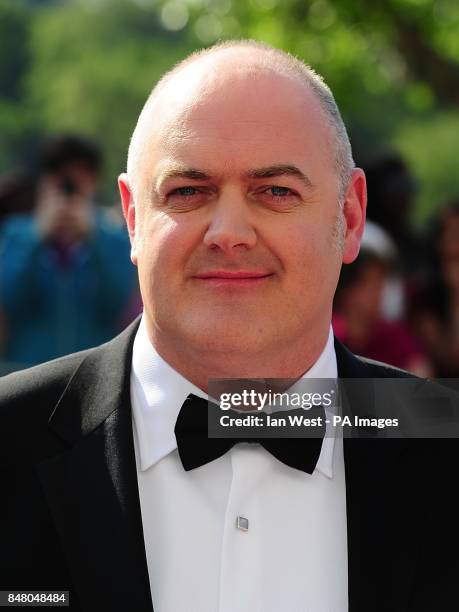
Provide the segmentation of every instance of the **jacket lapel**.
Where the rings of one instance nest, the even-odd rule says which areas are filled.
[[[38,466],[38,471],[64,550],[67,555],[77,597],[83,610],[129,610],[152,612],[152,606],[142,527],[132,430],[130,399],[130,375],[132,344],[138,324],[137,320],[117,338],[91,352],[74,374],[51,417],[48,426],[66,442],[67,448],[62,454],[47,460]]]
[[[408,596],[412,586],[414,562],[419,544],[416,522],[420,506],[419,491],[423,489],[419,484],[413,453],[408,453],[406,441],[401,439],[362,439],[344,438],[344,451],[348,537],[348,574],[349,608],[351,612],[389,610],[393,612],[406,610]],[[335,339],[338,368],[338,375],[341,379],[363,379],[358,385],[352,384],[346,387],[346,381],[342,380],[345,397],[345,413],[353,417],[355,413],[365,417],[365,403],[362,398],[371,401],[373,390],[370,378],[378,376],[374,368],[357,358]]]

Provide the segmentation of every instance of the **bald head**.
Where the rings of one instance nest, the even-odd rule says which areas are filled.
[[[321,118],[327,129],[327,143],[330,149],[331,160],[338,182],[339,202],[343,200],[354,166],[348,135],[332,93],[321,77],[305,64],[287,53],[256,41],[228,41],[192,54],[163,76],[151,93],[142,111],[132,137],[129,149],[127,172],[134,197],[139,189],[141,166],[148,163],[149,144],[153,134],[168,131],[170,138],[180,138],[180,125],[190,111],[198,106],[209,96],[215,96],[234,89],[233,84],[245,81],[245,89],[254,88],[256,80],[266,76],[301,86],[294,95],[301,95],[300,88],[307,97],[313,97]]]

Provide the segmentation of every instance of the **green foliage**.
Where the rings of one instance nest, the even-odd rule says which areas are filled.
[[[333,90],[351,134],[357,160],[362,162],[394,146],[406,155],[422,185],[418,219],[423,219],[453,192],[459,193],[459,173],[445,171],[454,163],[455,144],[453,137],[459,101],[459,4],[454,0],[243,0],[62,0],[53,1],[0,0],[0,130],[0,169],[7,170],[37,136],[69,129],[97,137],[106,152],[105,197],[114,196],[116,174],[124,168],[129,138],[142,105],[158,77],[190,51],[220,39],[248,37],[268,42],[298,55],[323,75]]]
[[[192,49],[165,33],[159,24],[154,11],[120,2],[112,2],[109,7],[96,9],[88,3],[73,3],[39,13],[33,23],[31,41],[34,66],[27,79],[29,100],[36,109],[44,132],[77,131],[95,137],[104,147],[106,159],[106,177],[113,192],[116,174],[124,169],[128,143],[140,110],[153,85],[162,73]]]
[[[404,156],[414,170],[420,189],[420,194],[417,201],[416,220],[420,223],[425,222],[452,198],[459,199],[459,188],[457,162],[457,158],[459,126],[459,113],[439,113],[429,117],[428,121],[412,120],[400,126],[393,140],[394,147]]]
[[[20,146],[25,146],[29,135],[33,128],[34,121],[26,111],[20,105],[23,98],[23,78],[29,68],[30,58],[27,47],[27,42],[29,34],[29,13],[21,2],[12,3],[5,0],[0,0],[0,130],[1,136],[0,153],[0,167],[4,167],[17,161],[15,155],[10,153]]]

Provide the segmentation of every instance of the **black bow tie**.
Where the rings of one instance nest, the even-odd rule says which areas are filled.
[[[217,405],[210,403],[206,400],[190,393],[182,406],[175,425],[175,433],[179,455],[185,470],[188,471],[206,464],[222,456],[238,442],[258,442],[277,459],[290,467],[312,474],[319,458],[323,437],[295,438],[280,437],[276,438],[208,438],[208,410],[221,410]],[[225,414],[241,417],[241,414],[229,409]],[[323,407],[319,406],[319,410],[323,415]],[[325,426],[322,431],[322,437],[324,432]]]

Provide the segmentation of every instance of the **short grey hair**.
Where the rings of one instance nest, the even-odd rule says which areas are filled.
[[[321,76],[317,73],[306,63],[289,53],[258,41],[252,40],[230,40],[222,42],[201,50],[195,51],[162,76],[153,89],[143,109],[136,127],[132,136],[128,154],[127,171],[131,184],[131,188],[135,188],[135,177],[136,154],[140,140],[141,118],[148,110],[152,101],[171,79],[184,68],[202,58],[213,55],[225,50],[243,48],[260,52],[252,59],[254,66],[260,66],[281,74],[298,79],[310,87],[317,98],[328,122],[334,142],[335,156],[335,167],[338,179],[339,203],[341,208],[355,166],[349,137],[340,112],[333,95],[330,89]]]

